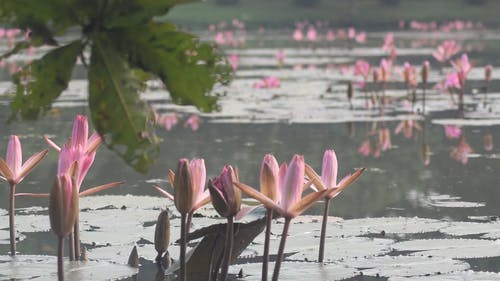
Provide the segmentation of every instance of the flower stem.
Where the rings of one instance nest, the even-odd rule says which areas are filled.
[[[268,271],[269,250],[270,238],[271,230],[271,226],[273,214],[273,210],[271,209],[267,209],[266,216],[266,228],[264,246],[264,250],[262,268],[262,281],[267,281]]]
[[[62,236],[58,236],[58,258],[57,262],[58,268],[58,280],[60,281],[64,281],[63,259],[64,245],[64,237]]]
[[[227,216],[226,235],[226,239],[224,256],[221,268],[221,272],[220,279],[221,281],[225,281],[227,279],[228,269],[231,258],[232,251],[234,238],[233,235],[233,216],[229,216],[228,218]]]
[[[16,186],[17,185],[13,184],[10,187],[10,197],[9,216],[9,220],[10,240],[10,255],[15,257],[16,253],[16,227],[14,223],[14,213],[16,202],[15,203],[16,197],[15,198],[16,190]]]
[[[191,225],[192,224],[193,212],[189,212],[187,216],[186,229],[186,230],[187,235],[190,231]]]
[[[291,220],[291,218],[287,217],[285,217],[285,221],[282,233],[282,235],[276,260],[273,274],[272,281],[277,281],[279,276],[279,273],[284,254],[284,250],[288,231]]]
[[[16,186],[15,184],[11,184],[10,191],[10,200],[9,217],[10,237],[10,255],[15,257],[16,253],[16,247],[15,226],[14,218],[15,206],[15,190]]]
[[[422,104],[423,102],[422,107],[422,115],[426,116],[425,115],[425,111],[426,101],[426,90],[427,86],[425,82],[422,87],[423,87],[423,99]]]
[[[74,233],[72,232],[70,233],[69,233],[68,237],[69,255],[69,260],[71,261],[75,260],[75,256],[74,239]]]
[[[181,217],[181,231],[180,252],[180,264],[179,281],[185,281],[186,279],[186,234],[187,236],[186,227],[186,218],[187,214],[182,212]]]
[[[81,248],[80,244],[80,240],[79,219],[79,214],[77,214],[76,221],[74,227],[74,257],[76,261],[80,260],[81,253],[80,248]]]
[[[327,222],[329,213],[330,199],[326,198],[324,200],[324,210],[322,224],[320,240],[320,244],[318,258],[318,262],[323,262],[324,258],[324,253],[325,241]]]

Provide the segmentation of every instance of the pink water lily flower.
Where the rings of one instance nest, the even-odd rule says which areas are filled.
[[[88,121],[86,116],[82,115],[77,115],[74,122],[71,137],[67,143],[68,149],[72,152],[67,154],[63,157],[70,157],[72,158],[63,160],[71,163],[77,161],[78,163],[78,173],[77,190],[79,190],[82,182],[91,166],[93,163],[97,149],[102,142],[102,140],[98,133],[94,133],[88,138]],[[61,148],[46,136],[44,136],[47,143],[59,152],[61,152]]]
[[[304,185],[305,165],[303,156],[295,155],[292,159],[289,166],[285,165],[281,166],[279,174],[279,196],[276,202],[262,193],[249,186],[242,183],[235,183],[236,186],[249,196],[263,203],[267,208],[272,209],[286,218],[293,218],[299,215],[312,205],[318,200],[322,198],[326,195],[326,191],[322,191],[314,192],[302,198],[302,193],[305,187]]]
[[[354,174],[350,174],[344,177],[341,181],[337,183],[338,163],[336,155],[334,150],[326,150],[323,157],[322,168],[322,172],[320,177],[308,164],[305,164],[305,173],[312,182],[313,184],[313,188],[320,190],[328,190],[328,192],[325,196],[326,199],[331,199],[337,196],[347,187],[359,178],[364,171],[364,168],[357,170]]]
[[[354,68],[354,74],[357,75],[361,75],[365,81],[367,80],[370,74],[371,68],[370,64],[366,60],[360,59],[356,61]]]
[[[372,148],[370,141],[371,140],[367,138],[367,139],[362,142],[358,149],[358,153],[359,153],[365,157],[369,156],[371,154]]]
[[[32,171],[34,167],[36,167],[45,156],[49,150],[44,150],[33,155],[23,164],[22,161],[22,149],[19,137],[15,135],[10,135],[9,141],[6,153],[6,160],[0,157],[0,172],[4,179],[12,185],[16,185],[21,182],[28,173]]]
[[[294,30],[293,35],[293,39],[298,42],[302,41],[304,37],[301,29],[298,28]]]
[[[228,57],[228,61],[233,71],[236,71],[239,67],[239,56],[236,54],[232,54]]]
[[[386,34],[384,38],[384,42],[382,48],[385,51],[390,51],[395,48],[394,41],[394,34],[391,32],[390,32]]]
[[[387,58],[382,58],[380,64],[380,77],[379,77],[382,82],[387,82],[391,76],[392,72],[392,63],[391,61],[386,59]]]
[[[438,47],[432,54],[435,59],[440,62],[443,63],[449,60],[451,57],[459,52],[461,48],[454,40],[446,40],[439,46]]]
[[[467,80],[467,76],[470,71],[472,68],[472,66],[469,61],[468,56],[468,55],[464,53],[459,60],[452,62],[451,63],[457,72],[458,77],[460,85],[463,88],[465,85],[465,81]]]

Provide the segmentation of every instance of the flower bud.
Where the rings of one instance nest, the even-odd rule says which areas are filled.
[[[156,251],[158,252],[158,256],[161,257],[162,254],[167,251],[170,241],[170,222],[168,210],[163,210],[158,217],[155,229],[154,243]]]
[[[70,178],[69,174],[57,175],[57,177],[49,195],[49,215],[51,228],[56,235],[63,237],[72,231],[74,225],[75,225],[78,212],[78,193],[74,179]]]
[[[266,154],[263,160],[261,165],[260,178],[260,187],[261,191],[265,196],[269,198],[275,202],[280,198],[279,189],[279,166],[275,157],[270,154]]]
[[[193,200],[193,185],[190,168],[189,167],[189,161],[186,159],[180,159],[178,163],[177,170],[174,181],[174,199],[175,205],[178,211],[182,214],[187,214],[191,209],[194,203]]]
[[[228,217],[233,216],[240,210],[241,206],[241,191],[235,187],[233,183],[238,181],[238,177],[237,173],[230,165],[226,165],[219,176],[213,180],[209,181],[209,188],[210,194],[212,198],[212,203],[214,207],[219,214],[224,217]]]
[[[430,65],[429,61],[424,61],[421,71],[422,83],[426,84],[427,83],[430,69]]]

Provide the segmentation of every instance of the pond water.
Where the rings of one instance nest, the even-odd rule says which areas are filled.
[[[338,218],[330,222],[325,266],[314,263],[316,251],[322,203],[308,210],[307,216],[292,226],[287,250],[290,254],[283,266],[283,279],[302,280],[306,276],[315,280],[369,280],[377,277],[397,280],[499,280],[500,232],[500,173],[500,48],[500,32],[492,31],[449,33],[395,32],[398,55],[395,65],[401,66],[406,60],[416,65],[418,72],[423,59],[431,61],[430,88],[452,69],[447,63],[444,71],[430,54],[442,40],[453,38],[459,41],[474,66],[468,78],[464,112],[459,112],[448,95],[429,88],[424,116],[421,89],[417,89],[417,101],[414,106],[407,100],[403,81],[395,71],[387,86],[386,95],[390,101],[382,110],[377,106],[367,109],[364,91],[355,87],[351,109],[346,94],[348,81],[361,81],[349,69],[357,59],[366,59],[375,66],[388,54],[380,49],[385,33],[368,33],[367,44],[362,45],[336,41],[331,45],[319,44],[314,48],[291,41],[291,31],[268,31],[264,34],[248,36],[246,48],[226,48],[226,53],[239,55],[239,67],[230,86],[214,89],[220,96],[221,112],[200,115],[194,108],[171,105],[166,92],[153,82],[143,96],[162,117],[177,114],[178,122],[170,131],[159,125],[157,131],[161,139],[161,156],[147,174],[138,174],[111,151],[102,146],[83,184],[84,188],[124,179],[123,185],[96,196],[82,199],[82,240],[89,250],[89,259],[109,262],[109,266],[125,263],[134,244],[138,245],[143,266],[138,275],[125,280],[161,280],[152,264],[155,254],[152,245],[155,219],[160,209],[173,204],[158,195],[152,185],[168,186],[168,169],[174,169],[179,158],[205,158],[209,178],[217,175],[224,164],[229,163],[238,167],[241,181],[257,187],[260,164],[264,153],[273,153],[280,162],[289,161],[293,154],[303,154],[312,167],[319,171],[325,149],[335,149],[339,162],[339,175],[343,176],[361,167],[368,168],[363,176],[334,201],[329,214]],[[85,71],[80,65],[69,88],[58,100],[50,114],[36,121],[20,121],[1,125],[0,151],[4,152],[10,134],[20,134],[25,156],[48,147],[41,137],[48,134],[56,143],[63,143],[70,134],[75,114],[87,114]],[[22,234],[17,250],[24,255],[55,255],[56,238],[48,232],[47,200],[20,197],[16,201],[18,231]],[[49,192],[56,169],[57,154],[52,150],[47,157],[18,187],[19,192]],[[10,270],[0,274],[0,280],[23,279],[32,276],[20,275],[4,261],[9,250],[7,215],[9,188],[0,188],[0,268]],[[236,273],[243,269],[244,280],[260,280],[260,264],[244,264],[258,259],[262,253],[260,235],[231,270]],[[280,78],[280,88],[256,89],[254,83],[267,76]],[[483,95],[484,67],[493,64],[493,78],[485,104]],[[193,220],[195,229],[221,220],[212,219],[213,210],[205,209],[205,217]],[[7,67],[0,70],[2,92],[10,87]],[[0,121],[9,118],[8,99],[0,103]],[[117,275],[97,278],[122,278],[135,274],[116,268]],[[31,57],[25,55],[12,58],[8,63],[21,65]],[[285,53],[284,66],[279,68],[275,55],[280,49]],[[276,249],[282,224],[276,223],[273,242]],[[90,274],[82,269],[76,280],[85,280]],[[172,236],[177,238],[178,220],[174,218]],[[172,256],[176,258],[177,246],[171,245]],[[34,273],[41,280],[51,280],[40,273]],[[203,32],[202,36],[209,39],[213,34]],[[460,133],[446,136],[446,130]],[[48,267],[40,266],[39,272],[47,271]],[[50,264],[52,259],[39,258]],[[189,124],[200,124],[198,129]]]

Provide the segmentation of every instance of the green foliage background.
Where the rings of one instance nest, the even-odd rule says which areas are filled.
[[[230,78],[230,70],[223,57],[214,46],[200,42],[196,37],[178,30],[175,25],[164,21],[158,22],[155,18],[166,14],[175,5],[193,1],[186,0],[1,0],[0,5],[0,22],[29,31],[31,35],[27,41],[18,42],[13,48],[0,57],[5,58],[31,46],[49,45],[54,47],[41,58],[34,61],[13,77],[15,85],[11,106],[14,117],[35,118],[45,113],[68,85],[78,57],[87,66],[89,86],[89,105],[92,120],[97,131],[103,136],[107,145],[119,154],[138,171],[146,171],[158,154],[158,140],[153,129],[154,115],[151,109],[140,97],[141,91],[145,89],[145,82],[150,79],[160,79],[170,94],[174,103],[194,105],[203,111],[217,110],[216,97],[209,94],[215,83],[227,83]],[[79,34],[69,42],[59,39],[68,32]]]

